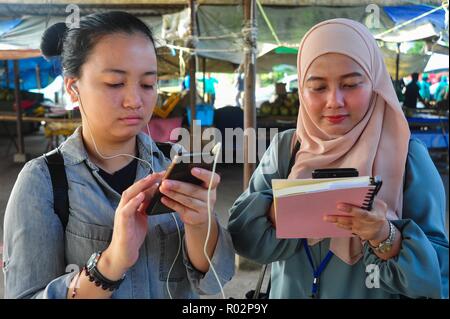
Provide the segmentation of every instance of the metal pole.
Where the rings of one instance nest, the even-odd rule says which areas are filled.
[[[22,131],[22,116],[21,101],[20,88],[19,61],[14,59],[14,75],[15,97],[15,103],[17,118],[16,124],[17,128],[17,144],[18,148],[17,151],[19,152],[14,155],[14,162],[18,163],[22,163],[26,161],[26,158],[24,150],[24,143]]]
[[[190,77],[189,86],[190,98],[191,120],[190,126],[191,128],[191,136],[193,139],[193,132],[195,132],[194,127],[194,121],[196,117],[196,60],[195,53],[190,55],[189,64],[189,73]],[[196,15],[195,0],[189,0],[190,14],[190,40],[188,44],[188,48],[195,49],[195,43],[193,37],[197,35],[196,24]],[[190,144],[193,145],[193,143]]]
[[[399,82],[399,72],[400,54],[400,43],[397,43],[397,47],[396,64],[396,75],[395,79],[396,87],[398,90]]]
[[[256,130],[255,92],[256,66],[256,34],[248,29],[256,28],[256,0],[243,0],[244,10],[244,16],[245,22],[244,27],[245,41],[245,51],[244,68],[245,76],[244,115],[244,131],[248,132],[252,130]],[[249,161],[249,152],[251,141],[248,134],[244,134],[244,174],[243,181],[244,189],[248,188],[248,184],[255,167],[255,163]]]

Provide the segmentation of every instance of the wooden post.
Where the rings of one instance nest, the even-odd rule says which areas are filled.
[[[42,88],[41,84],[40,71],[40,66],[37,64],[35,68],[36,76],[36,80],[37,88],[39,91],[39,93]]]
[[[254,32],[248,30],[256,27],[256,0],[243,0],[244,11],[245,27],[244,33],[247,37],[244,39],[245,45],[245,51],[244,70],[245,74],[244,115],[244,132],[247,132],[251,130],[256,130],[255,90],[256,68],[256,37]],[[244,189],[248,188],[248,183],[255,168],[255,163],[250,163],[249,158],[249,150],[252,145],[249,144],[253,141],[249,140],[249,135],[244,134],[244,172],[243,181]]]
[[[22,163],[26,162],[26,157],[24,149],[24,141],[22,131],[22,113],[21,104],[20,85],[19,62],[18,60],[14,60],[14,75],[15,97],[15,103],[17,119],[16,123],[17,129],[17,145],[18,147],[17,152],[14,156],[14,163]]]
[[[257,140],[252,140],[252,134],[248,134],[249,131],[256,130],[255,90],[256,68],[256,40],[255,33],[250,30],[256,27],[256,0],[243,0],[244,16],[244,26],[242,32],[244,36],[244,50],[245,54],[244,61],[244,98],[243,102],[244,116],[244,147],[243,188],[247,189],[251,176],[255,168],[254,158],[250,157],[249,150],[253,147],[257,147],[251,143],[257,144]],[[237,268],[242,269],[258,269],[260,266],[254,262],[237,254],[235,260]],[[254,135],[257,139],[257,134]]]
[[[202,67],[203,79],[203,102],[206,103],[208,102],[206,98],[206,79],[205,75],[206,71],[206,58],[202,58],[202,63],[203,69]]]
[[[9,89],[10,85],[9,71],[9,67],[8,60],[5,60],[4,62],[4,66],[6,78],[6,88]]]
[[[194,138],[193,134],[195,131],[194,127],[195,123],[196,113],[196,53],[191,53],[189,61],[189,73],[190,77],[189,86],[190,97],[191,121],[190,125],[191,131],[191,148],[193,145],[193,138]],[[195,49],[195,43],[193,39],[197,34],[196,23],[196,13],[195,0],[189,0],[190,14],[190,40],[188,44],[188,48]]]

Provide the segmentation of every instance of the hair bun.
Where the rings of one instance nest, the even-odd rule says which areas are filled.
[[[47,28],[42,37],[40,47],[42,53],[45,58],[48,58],[61,55],[63,47],[63,40],[66,33],[68,29],[64,22],[61,22],[54,24],[48,28]]]

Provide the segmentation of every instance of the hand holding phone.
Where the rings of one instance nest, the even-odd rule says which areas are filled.
[[[162,179],[162,181],[166,180],[174,180],[201,186],[204,182],[193,176],[191,173],[192,168],[197,167],[209,170],[211,170],[214,159],[214,155],[207,153],[191,153],[187,154],[176,155],[167,169],[165,174]],[[160,201],[163,195],[158,188],[148,206],[146,211],[148,215],[155,215],[173,212],[174,210],[166,206]]]

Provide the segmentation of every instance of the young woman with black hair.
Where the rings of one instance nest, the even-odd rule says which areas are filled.
[[[58,148],[63,156],[68,183],[69,219],[65,230],[54,211],[54,197],[50,175],[43,156],[27,163],[19,175],[8,202],[4,224],[4,254],[5,298],[196,298],[200,294],[216,294],[234,273],[234,254],[229,236],[213,217],[210,225],[207,210],[207,190],[211,179],[211,207],[214,206],[219,176],[203,169],[193,169],[191,173],[205,183],[201,186],[173,181],[164,181],[159,188],[164,195],[163,203],[178,213],[149,216],[144,211],[161,180],[163,172],[170,162],[149,137],[141,132],[151,117],[157,97],[157,57],[152,33],[142,21],[125,12],[110,12],[90,15],[81,19],[79,28],[66,29],[64,24],[53,25],[44,34],[41,46],[44,56],[61,55],[65,87],[73,102],[81,106],[82,126]]]

